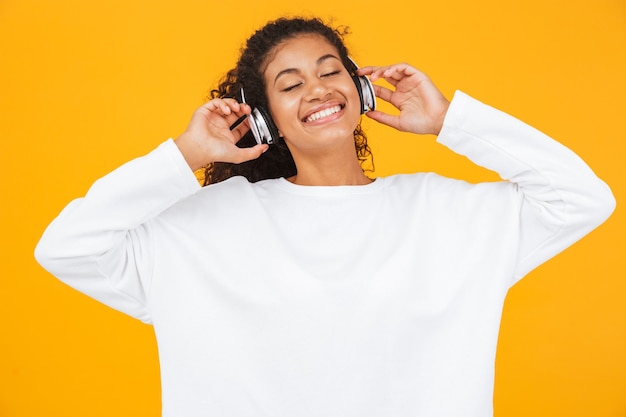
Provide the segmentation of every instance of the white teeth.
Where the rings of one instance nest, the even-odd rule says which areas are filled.
[[[305,122],[310,122],[318,120],[322,118],[327,117],[340,111],[341,110],[341,106],[337,105],[312,114],[305,119]]]

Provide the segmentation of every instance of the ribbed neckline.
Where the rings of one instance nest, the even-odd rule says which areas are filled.
[[[319,186],[307,186],[294,184],[283,178],[279,178],[274,180],[273,180],[278,187],[285,191],[296,194],[305,195],[322,195],[326,196],[331,195],[352,195],[365,194],[375,192],[384,186],[384,178],[376,178],[373,182],[363,185]]]

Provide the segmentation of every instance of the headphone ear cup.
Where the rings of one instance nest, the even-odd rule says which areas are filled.
[[[270,144],[275,144],[279,139],[279,132],[268,111],[261,107],[257,107],[252,110],[249,119],[249,124],[251,132],[257,144],[261,144],[265,143]],[[240,103],[246,103],[244,90],[242,86],[240,89]]]
[[[370,80],[365,76],[352,75],[352,77],[357,89],[359,96],[361,104],[361,115],[376,108],[376,98],[373,86]]]
[[[376,97],[372,83],[366,76],[361,76],[357,75],[358,66],[355,61],[348,57],[349,63],[348,69],[355,84],[360,99],[361,107],[361,114],[365,113],[376,108]]]
[[[377,106],[376,98],[376,94],[373,85],[368,77],[363,76],[359,78],[365,83],[364,90],[364,101],[367,108],[367,111],[371,111],[376,110],[376,104]]]
[[[252,110],[249,122],[252,133],[258,145],[264,143],[271,144],[275,144],[279,138],[279,132],[268,111],[262,107],[257,107]]]

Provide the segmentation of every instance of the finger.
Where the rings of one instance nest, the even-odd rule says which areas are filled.
[[[376,96],[377,97],[387,102],[391,102],[393,91],[385,87],[377,85],[373,85],[375,94]]]
[[[356,73],[358,74],[356,75],[371,75],[377,68],[381,68],[378,66],[365,66],[357,69]]]
[[[235,99],[227,98],[215,98],[206,103],[202,108],[210,112],[214,112],[224,116],[232,114],[234,112],[239,112],[242,106]]]
[[[233,130],[238,126],[244,121],[246,116],[250,115],[251,111],[250,107],[246,104],[242,104],[236,103],[238,105],[233,107],[237,109],[230,114],[224,116],[226,120],[229,124],[231,130]]]
[[[237,163],[241,163],[256,159],[269,149],[269,145],[265,144],[259,144],[248,148],[237,148],[236,152],[232,156],[232,160],[226,161],[227,162]]]
[[[242,112],[244,113],[248,113],[250,112],[250,108],[248,104],[244,103],[239,103],[236,99],[230,98],[224,98],[223,100],[225,105],[227,105],[232,111],[233,112],[238,113]]]
[[[396,66],[385,69],[385,70],[381,72],[380,77],[395,87],[399,82],[407,76],[401,69]]]
[[[357,73],[360,75],[369,75],[371,81],[375,81],[380,78],[384,78],[384,74],[388,71],[392,69],[395,65],[388,65],[384,66],[371,66],[360,68]]]
[[[363,75],[368,75],[371,81],[373,82],[379,79],[384,71],[390,66],[366,66],[368,67],[363,67],[358,70],[356,74]]]
[[[396,76],[397,68],[391,67],[382,67],[374,71],[370,78],[373,82],[379,79],[383,79],[384,80],[395,87],[397,84],[403,77],[397,74]]]
[[[243,137],[250,129],[249,120],[247,119],[231,130],[231,132],[235,140],[235,143],[239,142]]]
[[[414,76],[422,73],[413,67],[405,63],[401,63],[399,64],[395,64],[384,68],[380,68],[376,73],[379,77],[384,79],[391,84],[395,86],[397,85],[397,83],[408,77]]]
[[[226,100],[222,100],[222,101],[218,103],[218,111],[224,116],[228,116],[233,114],[233,105],[227,101]]]
[[[237,100],[233,98],[228,98],[229,97],[225,98],[220,99],[226,104],[230,106],[237,106],[240,104]]]
[[[395,116],[379,111],[370,111],[364,114],[368,117],[378,122],[383,124],[394,128],[399,130],[399,117]]]

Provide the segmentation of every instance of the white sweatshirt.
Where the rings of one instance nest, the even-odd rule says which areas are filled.
[[[133,160],[96,182],[85,197],[71,202],[45,232],[35,252],[40,263],[64,282],[114,308],[155,326],[161,363],[163,415],[169,417],[217,416],[222,417],[491,417],[496,344],[503,302],[508,289],[515,281],[592,230],[609,216],[616,204],[609,189],[573,152],[521,122],[457,91],[438,141],[482,166],[497,171],[506,182],[472,184],[427,173],[380,178],[365,186],[310,187],[295,185],[281,178],[252,184],[238,177],[202,189],[171,139],[146,156]]]

